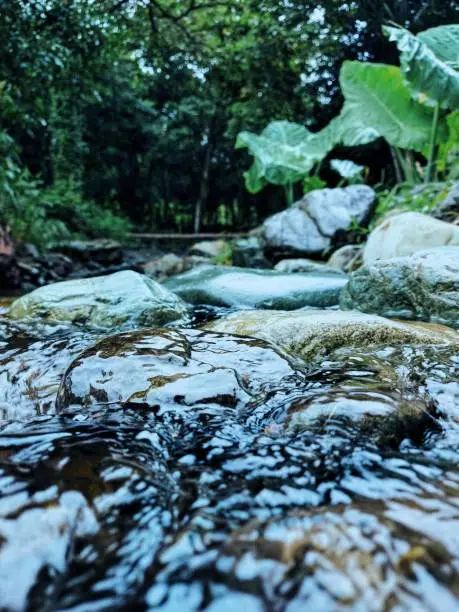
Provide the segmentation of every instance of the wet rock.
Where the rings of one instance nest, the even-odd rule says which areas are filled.
[[[424,214],[413,212],[409,212],[392,216],[377,227],[370,235],[364,249],[363,258],[365,264],[370,265],[379,260],[410,255],[418,251],[440,246],[459,245],[459,226],[443,222]]]
[[[59,251],[77,260],[84,262],[94,262],[106,266],[122,263],[122,249],[120,244],[116,241],[104,239],[96,239],[94,240],[76,240],[65,243],[61,243],[57,246]]]
[[[342,240],[342,234],[351,229],[352,224],[356,222],[364,226],[369,220],[376,204],[376,196],[374,190],[364,185],[356,185],[343,188],[316,190],[309,193],[292,207],[269,218],[264,222],[262,236],[267,251],[278,253],[292,253],[300,255],[321,255],[335,244],[337,240]]]
[[[343,290],[341,297],[341,308],[346,309],[357,309],[363,312],[376,313],[385,316],[406,319],[416,319],[454,326],[459,325],[459,247],[447,246],[417,252],[410,256],[378,261],[371,265],[366,265],[351,274],[349,283]]]
[[[128,326],[149,326],[157,324],[162,325],[178,319],[186,314],[186,305],[175,295],[151,279],[131,271],[127,271],[105,276],[57,283],[40,288],[16,300],[9,309],[9,316],[13,319],[37,319],[50,323],[70,322],[105,328]]]
[[[219,306],[239,306],[266,309],[282,309],[291,310],[305,306],[327,307],[337,303],[337,296],[347,279],[333,273],[288,274],[272,271],[219,266],[202,266],[187,273],[168,279],[163,285],[187,301],[194,304],[207,304]]]
[[[459,360],[451,345],[403,345],[331,349],[326,360],[306,369],[262,341],[206,332],[172,329],[135,331],[103,339],[74,359],[60,393],[70,381],[82,395],[61,406],[59,416],[41,416],[26,423],[11,422],[0,429],[0,587],[2,605],[15,610],[80,609],[147,610],[287,610],[403,610],[455,609],[459,595],[458,553],[459,483],[457,426],[447,429],[446,412],[451,396],[438,408],[445,413],[445,423],[436,415],[434,384],[449,384],[459,376]],[[5,331],[0,351],[17,349],[25,338]],[[103,389],[113,402],[104,402]]]
[[[271,266],[264,255],[262,242],[259,236],[250,236],[250,238],[234,240],[232,246],[232,264],[237,267],[261,269],[270,268]]]
[[[2,463],[0,470],[0,588],[2,609],[11,611],[99,607],[101,601],[110,602],[114,609],[130,608],[134,600],[140,603],[138,592],[146,576],[152,569],[155,556],[168,530],[175,527],[178,518],[172,504],[177,498],[177,487],[167,468],[167,454],[163,452],[147,424],[127,425],[126,421],[106,423],[104,428],[93,422],[84,425],[54,418],[26,425],[20,430],[4,431],[1,437]]]
[[[153,329],[135,331],[105,338],[81,354],[70,366],[65,376],[57,398],[57,408],[61,411],[73,405],[83,406],[114,403],[147,408],[155,414],[178,421],[182,415],[192,415],[193,420],[199,418],[200,409],[210,414],[214,411],[239,411],[248,404],[266,400],[284,379],[290,378],[290,385],[294,387],[295,372],[287,358],[263,341],[244,339],[206,331],[190,330],[169,330]]]
[[[62,327],[56,330],[54,326],[39,325],[34,329],[10,323],[7,318],[0,318],[0,423],[13,419],[20,420],[55,413],[55,400],[63,375],[71,361],[86,348],[96,341],[98,335]]]
[[[202,241],[194,244],[189,250],[189,255],[195,255],[212,259],[216,258],[224,252],[224,251],[229,249],[229,244],[225,240],[221,240],[206,241]]]
[[[366,315],[359,312],[326,311],[268,312],[261,313],[254,310],[231,314],[227,317],[208,324],[206,328],[215,331],[263,339],[271,342],[286,351],[310,360],[319,358],[340,347],[358,347],[374,345],[419,344],[447,344],[459,342],[459,335],[450,329],[439,326],[420,326],[388,320],[382,317]]]
[[[188,557],[188,573],[182,560],[177,561],[178,568],[168,588],[152,587],[146,598],[152,609],[169,609],[185,594],[193,611],[203,609],[206,593],[214,603],[204,610],[231,610],[237,608],[251,612],[274,609],[328,611],[363,609],[381,612],[389,606],[401,610],[418,609],[428,611],[427,602],[432,602],[431,610],[438,608],[433,602],[441,600],[447,609],[455,610],[458,592],[454,578],[447,575],[453,564],[451,553],[443,546],[425,536],[416,521],[417,513],[404,508],[390,509],[379,502],[357,509],[340,506],[326,510],[283,514],[266,521],[255,521],[232,535],[231,539],[214,554],[202,559],[197,569]],[[209,576],[206,592],[199,588],[199,573]],[[446,564],[447,571],[438,573],[436,564]],[[408,517],[415,522],[406,526]],[[447,585],[453,588],[448,592]]]
[[[333,274],[341,276],[345,276],[344,272],[338,269],[325,264],[302,258],[303,259],[284,259],[277,263],[274,267],[276,271],[289,274],[294,273],[308,273],[312,272],[319,273]]]
[[[351,272],[359,268],[362,263],[363,249],[360,245],[347,245],[340,248],[332,254],[327,263],[328,267],[339,269],[347,273]]]

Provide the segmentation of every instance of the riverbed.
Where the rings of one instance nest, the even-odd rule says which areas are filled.
[[[159,329],[125,330],[122,337],[77,325],[14,322],[0,317],[0,493],[0,608],[6,610],[112,610],[213,611],[382,610],[450,611],[459,607],[459,351],[452,345],[407,344],[338,348],[313,361],[288,353],[265,341],[210,331],[203,326],[228,315],[229,309],[197,306],[188,322],[176,322]]]

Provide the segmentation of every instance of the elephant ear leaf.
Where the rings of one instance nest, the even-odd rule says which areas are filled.
[[[255,160],[251,168],[245,174],[246,187],[252,193],[258,192],[267,182],[282,186],[292,184],[304,178],[311,170],[316,162],[321,160],[328,152],[331,143],[321,140],[319,136],[310,132],[302,125],[286,121],[276,121],[270,123],[260,135],[245,131],[239,134],[236,143],[236,148],[247,148],[250,154],[254,156]]]
[[[459,71],[459,25],[453,24],[432,28],[421,32],[416,36],[435,54],[439,60],[443,62],[454,70]]]
[[[441,108],[459,109],[459,70],[458,72],[459,35],[457,31],[458,26],[447,26],[445,31],[443,26],[428,30],[417,36],[402,28],[388,27],[383,28],[384,32],[389,36],[390,40],[395,42],[400,52],[401,69],[413,92],[419,101],[432,105],[439,104]]]
[[[336,124],[337,136],[345,146],[352,146],[366,142],[382,136],[392,146],[424,152],[430,137],[433,113],[432,109],[422,105],[412,98],[410,90],[406,85],[399,68],[388,65],[346,61],[343,65],[340,75],[340,81],[346,102]]]

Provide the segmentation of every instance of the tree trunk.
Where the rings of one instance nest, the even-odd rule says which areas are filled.
[[[205,155],[201,177],[199,197],[195,204],[194,225],[194,232],[199,234],[201,227],[201,222],[203,213],[207,200],[209,192],[209,177],[210,165],[212,150],[213,149],[210,137],[211,133],[211,122],[208,127],[207,132],[207,143]]]
[[[19,270],[16,264],[15,255],[15,249],[8,225],[0,223],[0,290],[10,289],[19,287],[20,283],[20,277]]]

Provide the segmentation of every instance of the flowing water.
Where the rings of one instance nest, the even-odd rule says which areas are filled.
[[[453,611],[459,609],[459,353],[450,347],[406,346],[337,350],[321,362],[307,364],[257,340],[237,338],[196,329],[213,312],[197,309],[194,329],[147,330],[104,339],[100,333],[77,328],[21,325],[0,318],[0,610],[142,610],[227,612],[369,610]]]

